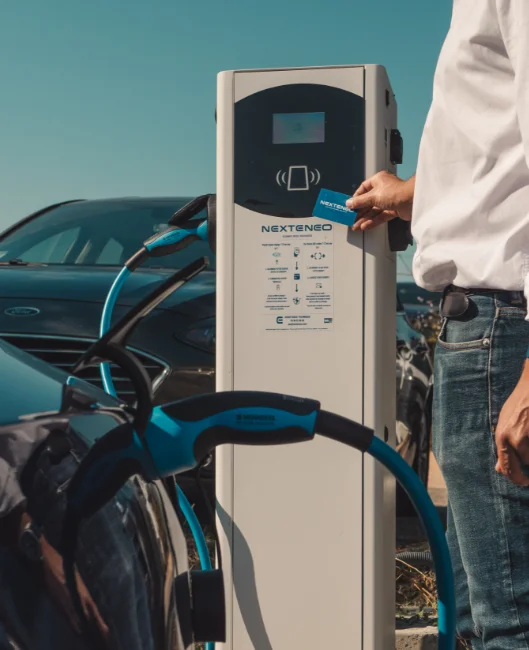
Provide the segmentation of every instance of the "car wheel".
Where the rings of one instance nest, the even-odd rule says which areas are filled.
[[[418,398],[413,404],[409,413],[409,423],[412,439],[412,444],[415,449],[415,453],[412,467],[419,477],[422,483],[427,487],[428,483],[430,452],[430,419],[428,409],[428,405],[424,403],[422,399]],[[414,507],[410,500],[400,486],[397,487],[397,516],[415,516],[416,512]]]

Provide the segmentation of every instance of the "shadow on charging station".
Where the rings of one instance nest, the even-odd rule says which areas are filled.
[[[233,547],[229,547],[231,553],[236,546],[239,560],[239,570],[243,571],[245,577],[244,581],[240,581],[234,576],[233,585],[242,618],[253,648],[257,650],[273,650],[266,628],[262,614],[258,596],[255,574],[255,567],[250,548],[241,530],[217,500],[216,502],[217,514],[225,535],[228,540],[232,539]]]

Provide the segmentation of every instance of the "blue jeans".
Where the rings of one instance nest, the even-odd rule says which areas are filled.
[[[529,488],[519,487],[495,471],[497,457],[494,434],[501,408],[519,380],[529,343],[529,322],[525,321],[526,309],[518,291],[470,295],[470,307],[462,317],[444,319],[436,347],[433,425],[433,451],[447,485],[449,502],[447,537],[453,562],[457,599],[458,634],[472,643],[473,648],[483,650],[529,649]]]

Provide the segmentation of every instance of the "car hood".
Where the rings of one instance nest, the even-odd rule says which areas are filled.
[[[0,267],[0,297],[27,301],[37,298],[47,300],[70,300],[103,304],[110,288],[119,271],[117,267],[78,267],[61,265],[61,266]],[[215,314],[215,272],[204,271],[165,299],[160,308],[205,318]],[[128,308],[133,306],[173,274],[177,270],[155,269],[137,269],[127,280],[118,298],[117,305]]]

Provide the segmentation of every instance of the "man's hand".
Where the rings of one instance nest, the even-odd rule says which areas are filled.
[[[382,171],[364,181],[356,191],[352,198],[346,202],[347,207],[357,212],[357,218],[352,228],[355,232],[360,230],[365,231],[376,227],[394,218],[400,218],[407,221],[411,220],[415,180],[415,176],[405,181],[386,171]]]
[[[526,361],[522,375],[516,387],[505,403],[500,413],[495,435],[498,458],[495,470],[507,477],[514,483],[521,486],[529,486],[529,478],[522,472],[522,465],[529,466],[529,361]]]

